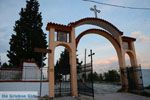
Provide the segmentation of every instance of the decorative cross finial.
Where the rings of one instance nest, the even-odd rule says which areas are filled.
[[[100,13],[100,10],[96,9],[96,5],[94,5],[94,8],[90,8],[91,11],[94,11],[95,15],[95,18],[97,18],[97,13]]]

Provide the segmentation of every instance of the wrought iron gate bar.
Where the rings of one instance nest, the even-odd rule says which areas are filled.
[[[128,67],[126,68],[126,72],[128,80],[128,83],[129,91],[134,92],[136,92],[140,90],[141,91],[144,89],[143,84],[142,73],[141,66],[137,66],[139,67]],[[138,80],[137,79],[138,82],[135,81],[135,75],[136,75]]]
[[[94,93],[93,82],[92,74],[93,76],[93,70],[90,62],[88,65],[87,63],[85,67],[85,65],[79,66],[77,66],[78,69],[77,70],[78,74],[77,72],[78,76],[78,79],[77,77],[78,81],[78,93],[84,95],[94,97]]]

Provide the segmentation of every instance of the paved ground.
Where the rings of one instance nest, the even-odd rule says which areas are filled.
[[[54,99],[55,100],[82,100],[74,97],[59,97]]]
[[[95,96],[94,100],[150,100],[150,97],[146,97],[132,94],[126,93],[112,93],[110,94],[95,94]],[[66,97],[58,98],[53,99],[55,100],[92,100],[94,99],[86,96],[81,96],[80,98]]]

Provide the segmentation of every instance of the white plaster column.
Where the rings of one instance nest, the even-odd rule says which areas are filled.
[[[54,47],[55,49],[54,44],[54,37],[55,29],[51,28],[50,27],[49,34],[49,48],[51,51],[52,52],[48,54],[48,66],[49,64],[48,68],[49,66],[48,70],[49,74],[48,73],[49,77],[48,76],[49,80],[49,94],[50,98],[53,98],[54,96],[55,91],[54,90],[54,86],[55,88],[54,84],[55,80],[54,79]]]

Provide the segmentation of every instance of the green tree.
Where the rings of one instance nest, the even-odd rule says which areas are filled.
[[[100,72],[99,76],[99,80],[100,82],[103,81],[103,76]]]
[[[91,82],[93,80],[94,82],[92,75],[94,73],[88,73],[87,76],[87,81]]]
[[[103,77],[102,74],[98,74],[97,72],[92,73],[94,74],[90,73],[88,75],[88,79],[86,80],[90,81],[93,80],[95,82],[99,82],[103,81]]]
[[[99,77],[97,73],[95,71],[93,74],[93,81],[99,81]]]
[[[69,54],[69,53],[67,49],[65,49],[61,54],[60,56],[59,63],[60,68],[59,69],[60,71],[59,72],[63,75],[71,74],[70,73],[70,62],[69,57],[70,59]]]
[[[59,59],[56,63],[55,68],[55,78],[57,81],[60,77],[61,79],[61,75],[65,75],[65,76],[69,74],[70,74],[70,65],[69,52],[67,49],[63,49],[65,50],[60,54],[60,58]],[[78,58],[76,59],[77,63],[77,68],[79,68],[82,64],[82,60],[80,63]]]
[[[59,61],[57,61],[55,67],[54,66],[55,74],[55,80],[59,80],[60,76],[59,78],[60,71],[59,73],[60,66],[59,68]]]
[[[2,64],[1,68],[9,68],[9,66],[6,62]]]
[[[69,57],[69,53],[67,49],[63,49],[65,50],[60,54],[60,58],[59,59],[56,63],[55,67],[54,71],[55,69],[55,80],[57,81],[61,81],[62,80],[62,76],[65,75],[65,81],[66,79],[66,75],[70,74],[70,66]]]
[[[39,4],[37,0],[27,0],[26,3],[26,8],[21,8],[21,10],[19,14],[20,15],[20,19],[15,22],[14,30],[15,34],[12,34],[9,44],[10,44],[10,50],[8,50],[8,52],[7,57],[8,55],[10,65],[17,66],[19,66],[22,61],[25,60],[29,60],[33,59],[37,62],[39,66],[41,66],[41,62],[42,56],[40,53],[36,53],[34,52],[34,48],[45,48],[46,50],[47,46],[46,35],[43,31],[42,28],[43,23],[42,22],[42,17],[40,12],[38,12],[39,10]],[[45,53],[44,56],[45,58]]]
[[[104,73],[104,75],[105,81],[112,82],[116,82],[120,81],[120,77],[119,73],[115,70],[109,70],[109,71]]]

